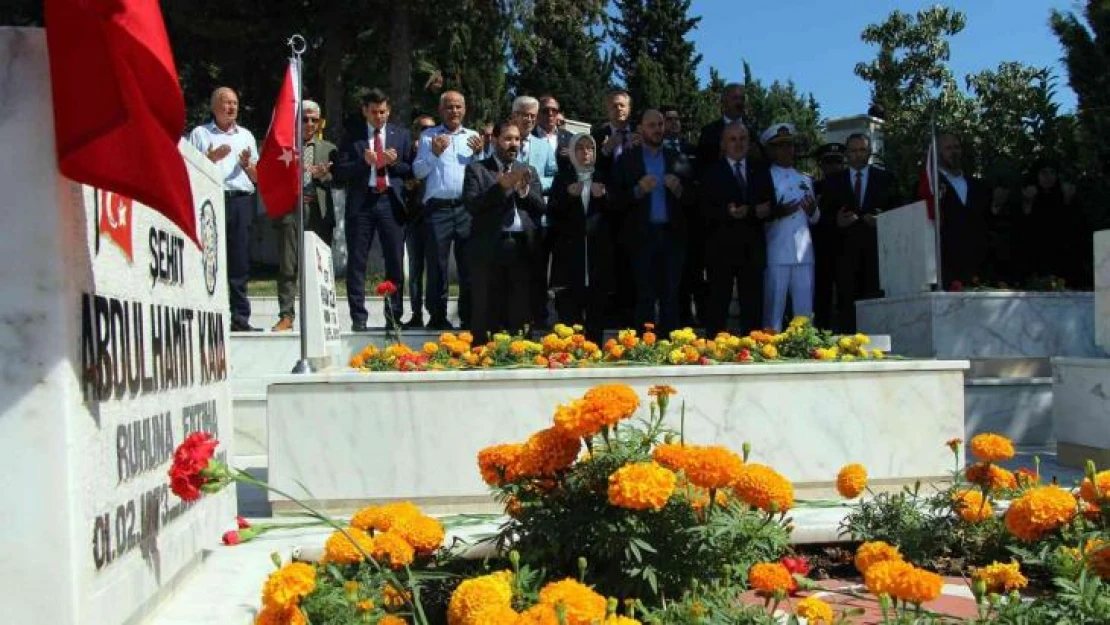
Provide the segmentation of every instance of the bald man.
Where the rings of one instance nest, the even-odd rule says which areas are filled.
[[[614,186],[617,202],[625,214],[621,236],[623,246],[631,261],[635,286],[635,324],[655,323],[660,331],[665,333],[677,327],[679,320],[679,288],[683,266],[687,226],[684,204],[688,170],[679,154],[663,145],[664,131],[664,117],[658,110],[648,109],[643,114],[639,128],[642,144],[625,150],[615,167]]]
[[[235,91],[228,87],[219,87],[213,91],[210,101],[211,121],[193,129],[188,140],[217,167],[222,177],[225,199],[225,222],[227,237],[227,255],[229,294],[232,331],[258,331],[250,323],[251,308],[247,293],[249,277],[249,246],[255,209],[256,166],[258,155],[256,140],[250,131],[236,123],[240,100]]]

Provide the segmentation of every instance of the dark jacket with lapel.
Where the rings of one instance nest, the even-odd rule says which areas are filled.
[[[568,194],[567,187],[578,181],[576,173],[561,172],[555,179],[547,209],[548,220],[554,240],[553,253],[552,283],[558,286],[583,287],[586,270],[590,271],[590,284],[595,287],[611,282],[613,255],[609,219],[612,209],[612,202],[609,192],[599,197],[590,197],[589,206],[584,209],[581,196]]]
[[[960,280],[966,283],[979,276],[985,267],[987,244],[987,215],[990,205],[990,191],[982,181],[965,173],[968,186],[966,203],[961,201],[955,189],[942,173],[939,177],[941,224],[941,273],[942,287],[947,289],[953,280]]]
[[[614,199],[624,214],[621,236],[630,250],[634,250],[644,239],[650,226],[651,204],[651,194],[646,194],[636,199],[635,189],[639,181],[646,173],[643,157],[644,146],[638,146],[624,151],[615,168],[615,178],[609,186],[610,192],[615,194]],[[661,146],[660,150],[664,157],[666,174],[676,175],[682,181],[683,193],[680,198],[664,187],[667,207],[668,223],[673,234],[684,242],[687,228],[686,203],[694,195],[689,174],[689,163],[677,152]],[[658,185],[664,185],[664,180],[659,180]]]
[[[871,238],[876,237],[876,228],[868,225],[862,219],[844,228],[837,226],[837,213],[843,208],[847,208],[862,216],[866,214],[874,215],[900,207],[901,203],[897,195],[897,186],[892,175],[884,169],[872,165],[868,166],[867,181],[862,204],[858,200],[854,191],[853,170],[848,168],[827,178],[824,182],[820,197],[822,225],[846,243],[860,237]]]
[[[613,133],[613,128],[608,122],[592,129],[591,134],[596,143],[596,157],[595,170],[598,182],[610,183],[614,170],[614,156],[603,154],[602,147]],[[630,121],[626,127],[628,133],[635,133],[635,128]],[[622,156],[628,152],[631,148],[622,151]]]
[[[743,191],[727,159],[720,158],[706,169],[701,179],[700,196],[701,212],[707,223],[706,265],[721,265],[752,264],[758,268],[766,265],[766,244],[763,219],[759,219],[755,214],[755,205],[774,202],[774,190],[768,169],[746,158],[744,162],[746,187]],[[730,203],[750,206],[749,215],[740,219],[733,218],[727,211]]]
[[[351,138],[339,153],[335,169],[336,177],[347,185],[347,207],[360,207],[364,202],[369,189],[369,180],[371,168],[365,161],[364,154],[373,144],[368,125],[364,123],[359,126],[353,126],[348,133]],[[412,143],[409,130],[387,123],[383,133],[383,150],[394,149],[398,156],[397,162],[386,169],[390,190],[395,200],[395,206],[404,209],[406,198],[405,180],[412,177]]]
[[[489,263],[497,253],[498,239],[502,233],[504,213],[511,210],[514,204],[519,212],[525,233],[531,238],[535,232],[545,209],[539,177],[534,168],[515,162],[514,167],[528,167],[533,174],[528,195],[522,198],[515,191],[509,195],[497,184],[498,162],[491,157],[467,166],[464,175],[463,198],[464,204],[472,219],[468,248],[471,261],[477,263]]]

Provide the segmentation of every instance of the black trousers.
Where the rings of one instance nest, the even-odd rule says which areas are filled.
[[[446,321],[448,295],[449,261],[453,246],[459,282],[459,292],[458,309],[463,328],[469,327],[472,293],[469,263],[466,250],[470,234],[471,216],[461,204],[453,207],[442,207],[426,206],[424,213],[424,246],[427,275],[426,302],[431,319],[437,321]]]
[[[825,225],[820,225],[811,230],[814,249],[814,289],[813,308],[814,324],[821,329],[830,329],[837,325],[838,321],[834,319],[834,312],[839,310],[846,299],[838,289],[834,290],[839,260],[840,246],[837,234],[829,231]],[[851,306],[851,299],[847,300]]]
[[[423,233],[424,221],[422,217],[405,224],[405,245],[408,255],[407,269],[408,273],[408,287],[411,311],[414,317],[421,317],[424,300],[425,270],[426,265],[425,252],[425,242]]]
[[[550,231],[548,227],[541,227],[536,233],[536,240],[533,248],[532,259],[532,274],[530,282],[530,302],[532,323],[535,328],[546,326],[549,314],[548,308],[549,280],[549,274],[552,246]]]
[[[249,254],[252,225],[255,212],[255,194],[243,194],[239,192],[225,192],[225,221],[227,241],[228,285],[230,311],[232,324],[248,325],[251,314],[251,306],[246,292],[249,280],[250,258]]]
[[[836,269],[837,315],[834,329],[839,333],[849,334],[857,331],[855,308],[855,301],[877,298],[881,296],[879,280],[877,240],[873,228],[871,233],[860,232],[845,240],[842,246]]]
[[[684,239],[675,234],[667,224],[654,224],[647,227],[645,238],[630,258],[635,286],[635,323],[626,327],[641,328],[644,323],[652,322],[656,324],[658,333],[663,336],[679,326],[679,292],[684,256]],[[617,279],[618,284],[629,281]],[[655,311],[658,304],[658,317]]]
[[[470,317],[472,333],[476,344],[484,344],[492,332],[503,330],[513,334],[523,331],[530,318],[529,293],[529,280],[532,268],[530,262],[533,256],[524,233],[507,233],[499,237],[494,256],[490,261],[471,267],[472,300]]]
[[[764,267],[755,263],[711,262],[707,268],[710,295],[708,308],[709,314],[705,320],[707,334],[710,338],[723,331],[728,331],[729,311],[735,284],[739,306],[739,333],[744,334],[761,328],[762,316],[763,282]]]
[[[403,310],[402,286],[403,282],[404,228],[397,218],[397,212],[393,204],[396,200],[390,192],[380,194],[374,191],[369,191],[362,206],[350,207],[345,216],[348,257],[346,281],[349,307],[352,325],[366,324],[368,315],[365,305],[365,286],[369,252],[376,232],[381,245],[387,279],[397,286],[397,290],[389,297],[389,305],[385,310],[387,323],[400,320]]]

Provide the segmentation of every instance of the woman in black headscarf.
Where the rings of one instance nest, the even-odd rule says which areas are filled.
[[[1016,256],[1025,258],[1025,280],[1051,277],[1062,278],[1068,288],[1088,288],[1091,282],[1092,262],[1092,232],[1074,197],[1074,187],[1060,182],[1056,164],[1043,158],[1034,163],[1028,173],[1022,195],[1022,245]]]
[[[554,239],[552,280],[556,293],[556,308],[560,321],[566,324],[583,324],[587,338],[601,345],[607,296],[612,284],[613,256],[607,213],[610,209],[610,199],[605,185],[595,179],[596,143],[589,134],[579,134],[570,139],[568,153],[574,171],[561,171],[554,180],[547,214]]]

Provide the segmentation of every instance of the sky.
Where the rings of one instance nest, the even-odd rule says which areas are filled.
[[[769,85],[772,81],[793,79],[802,92],[812,92],[820,104],[823,117],[830,118],[866,113],[869,103],[869,86],[852,72],[856,63],[873,60],[877,49],[861,41],[859,35],[868,24],[880,22],[895,9],[910,13],[939,3],[935,0],[776,0],[693,0],[690,14],[703,17],[692,37],[703,58],[698,72],[703,84],[707,81],[710,67],[716,67],[726,82],[743,80],[742,61],[748,60],[754,77]],[[954,0],[940,3],[961,10],[966,16],[967,27],[951,40],[951,68],[962,88],[965,75],[996,67],[1001,61],[1016,61],[1035,66],[1051,68],[1057,79],[1057,99],[1064,111],[1074,111],[1077,97],[1067,84],[1067,74],[1061,60],[1063,52],[1048,23],[1052,8],[1080,13],[1078,3],[1073,0]]]

